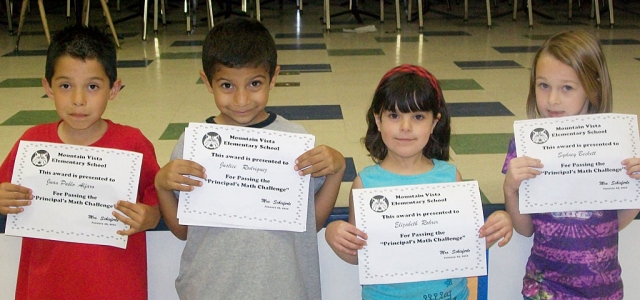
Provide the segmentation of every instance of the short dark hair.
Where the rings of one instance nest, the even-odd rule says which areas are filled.
[[[50,84],[55,71],[55,64],[60,57],[67,55],[81,60],[90,59],[95,59],[103,66],[110,81],[110,88],[117,79],[117,66],[116,45],[112,40],[101,32],[98,28],[93,26],[87,27],[80,25],[73,25],[67,27],[53,35],[51,42],[48,48],[45,69],[45,78]]]
[[[262,25],[259,21],[246,17],[232,17],[217,24],[210,30],[204,41],[202,53],[202,62],[203,70],[209,82],[213,81],[213,76],[220,66],[231,68],[255,67],[262,67],[269,72],[269,79],[273,78],[277,64],[277,52],[274,40],[267,28]]]
[[[420,66],[402,65],[391,70],[384,76],[374,94],[372,102],[366,116],[368,127],[366,135],[362,140],[373,161],[377,163],[385,159],[388,153],[388,149],[383,140],[375,120],[375,115],[381,115],[383,111],[390,111],[394,112],[398,110],[403,113],[416,112],[429,112],[435,117],[440,113],[440,118],[435,127],[428,142],[421,152],[427,158],[449,161],[449,150],[451,127],[451,118],[437,81],[434,76]]]

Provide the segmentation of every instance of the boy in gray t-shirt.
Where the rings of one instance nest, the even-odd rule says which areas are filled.
[[[188,192],[202,185],[201,180],[207,177],[204,168],[195,162],[181,159],[185,140],[181,137],[172,154],[171,161],[160,170],[155,180],[161,211],[167,225],[175,236],[186,241],[176,285],[180,299],[321,299],[317,241],[316,232],[323,227],[334,206],[345,169],[345,160],[341,153],[325,145],[317,146],[298,157],[294,168],[302,176],[310,174],[312,178],[309,191],[306,232],[275,231],[179,225],[177,217],[177,192]],[[220,114],[209,118],[206,122],[225,125],[255,127],[297,133],[306,133],[303,127],[265,110],[270,90],[274,87],[279,69],[275,43],[267,29],[258,21],[247,18],[232,18],[219,23],[210,31],[205,40],[202,53],[203,70],[200,75],[208,90],[212,94]]]

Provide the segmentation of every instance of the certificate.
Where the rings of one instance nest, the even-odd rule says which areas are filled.
[[[200,163],[207,170],[207,177],[201,187],[196,187],[192,192],[180,192],[178,211],[179,224],[187,225],[303,232],[306,228],[310,175],[301,176],[294,170],[295,159],[305,152],[314,147],[315,137],[308,134],[298,134],[264,129],[200,123],[191,123],[185,130],[184,154],[182,158]]]
[[[33,194],[32,204],[24,208],[21,214],[8,214],[6,234],[11,235],[70,242],[113,246],[126,249],[127,237],[116,234],[117,230],[125,230],[130,227],[113,217],[114,205],[120,200],[136,202],[142,159],[142,154],[134,152],[113,149],[53,143],[20,141],[11,182],[31,189]]]
[[[353,196],[356,226],[368,234],[367,246],[358,251],[359,277],[361,284],[382,284],[423,281],[473,276],[486,275],[486,247],[484,238],[478,238],[480,228],[484,223],[483,213],[477,181],[467,181],[451,183],[399,186],[386,188],[354,189]]]
[[[515,122],[514,127],[517,157],[526,156],[540,159],[544,166],[537,177],[522,181],[519,191],[519,209],[521,213],[536,213],[587,210],[607,210],[640,208],[640,181],[629,177],[621,161],[627,158],[639,157],[639,141],[637,115],[613,114],[590,114],[570,117],[535,119]]]

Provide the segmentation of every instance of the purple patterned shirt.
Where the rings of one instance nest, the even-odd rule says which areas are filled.
[[[621,277],[621,268],[618,261],[618,229],[617,210],[605,210],[603,211],[579,211],[532,214],[534,230],[534,241],[530,256],[527,263],[522,292],[525,299],[559,299],[568,300],[589,299],[618,300],[623,298],[623,287]],[[515,141],[512,137],[502,173],[506,173],[510,160],[516,157]]]

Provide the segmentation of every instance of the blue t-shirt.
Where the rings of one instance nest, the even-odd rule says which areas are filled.
[[[403,283],[366,285],[362,285],[362,298],[366,300],[373,299],[390,299],[449,300],[468,300],[469,292],[466,278],[455,278],[453,279],[447,279],[428,281]],[[359,173],[364,188],[375,188],[393,186],[456,182],[456,167],[444,161],[433,159],[434,168],[426,173],[414,175],[401,175],[390,172],[384,169],[378,164],[367,167]]]

